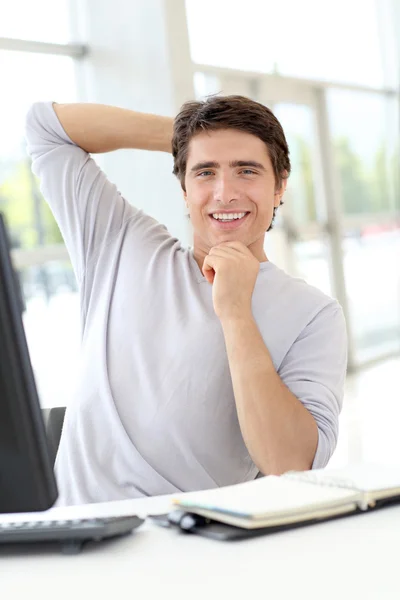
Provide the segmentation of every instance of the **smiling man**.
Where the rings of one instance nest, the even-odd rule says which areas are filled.
[[[335,448],[347,361],[346,330],[342,311],[337,301],[299,279],[292,278],[268,260],[263,243],[283,196],[290,171],[289,153],[282,127],[269,109],[245,97],[231,96],[186,103],[175,120],[102,105],[37,103],[28,112],[26,135],[35,173],[41,178],[41,188],[61,229],[80,286],[82,325],[82,360],[75,395],[68,407],[56,465],[61,504],[113,500],[223,486],[265,475],[325,466]],[[124,199],[89,155],[123,148],[172,151],[175,175],[179,178],[195,235],[193,248],[185,248],[160,224]]]

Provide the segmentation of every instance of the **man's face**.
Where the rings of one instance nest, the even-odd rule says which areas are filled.
[[[207,254],[212,247],[227,241],[240,241],[248,247],[259,260],[263,260],[263,248],[265,232],[269,228],[273,215],[273,208],[278,206],[286,183],[285,179],[281,189],[277,190],[272,164],[265,143],[256,136],[235,129],[224,129],[210,132],[202,132],[192,137],[189,146],[185,182],[186,190],[184,194],[189,210],[194,233],[194,247],[198,254]]]

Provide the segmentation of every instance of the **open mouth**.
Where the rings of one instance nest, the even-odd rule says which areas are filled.
[[[245,221],[249,213],[250,212],[237,212],[233,213],[213,213],[209,215],[210,218],[213,223],[213,225],[221,229],[230,229],[238,227]]]

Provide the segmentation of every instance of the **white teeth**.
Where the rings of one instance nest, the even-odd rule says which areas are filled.
[[[227,221],[229,220],[233,220],[242,218],[247,214],[244,212],[240,213],[228,213],[230,214],[222,213],[213,213],[212,215],[214,219]]]

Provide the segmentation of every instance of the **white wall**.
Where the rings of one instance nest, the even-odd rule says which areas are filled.
[[[188,39],[185,23],[184,0],[101,0],[85,0],[84,38],[90,49],[90,54],[78,71],[78,83],[82,90],[81,100],[119,106],[145,112],[174,116],[183,102],[194,97]],[[123,150],[98,157],[100,165],[126,198],[133,204],[140,207],[166,225],[172,234],[180,238],[184,244],[191,244],[190,228],[185,216],[185,208],[179,183],[172,174],[173,163],[172,156],[163,153]]]

